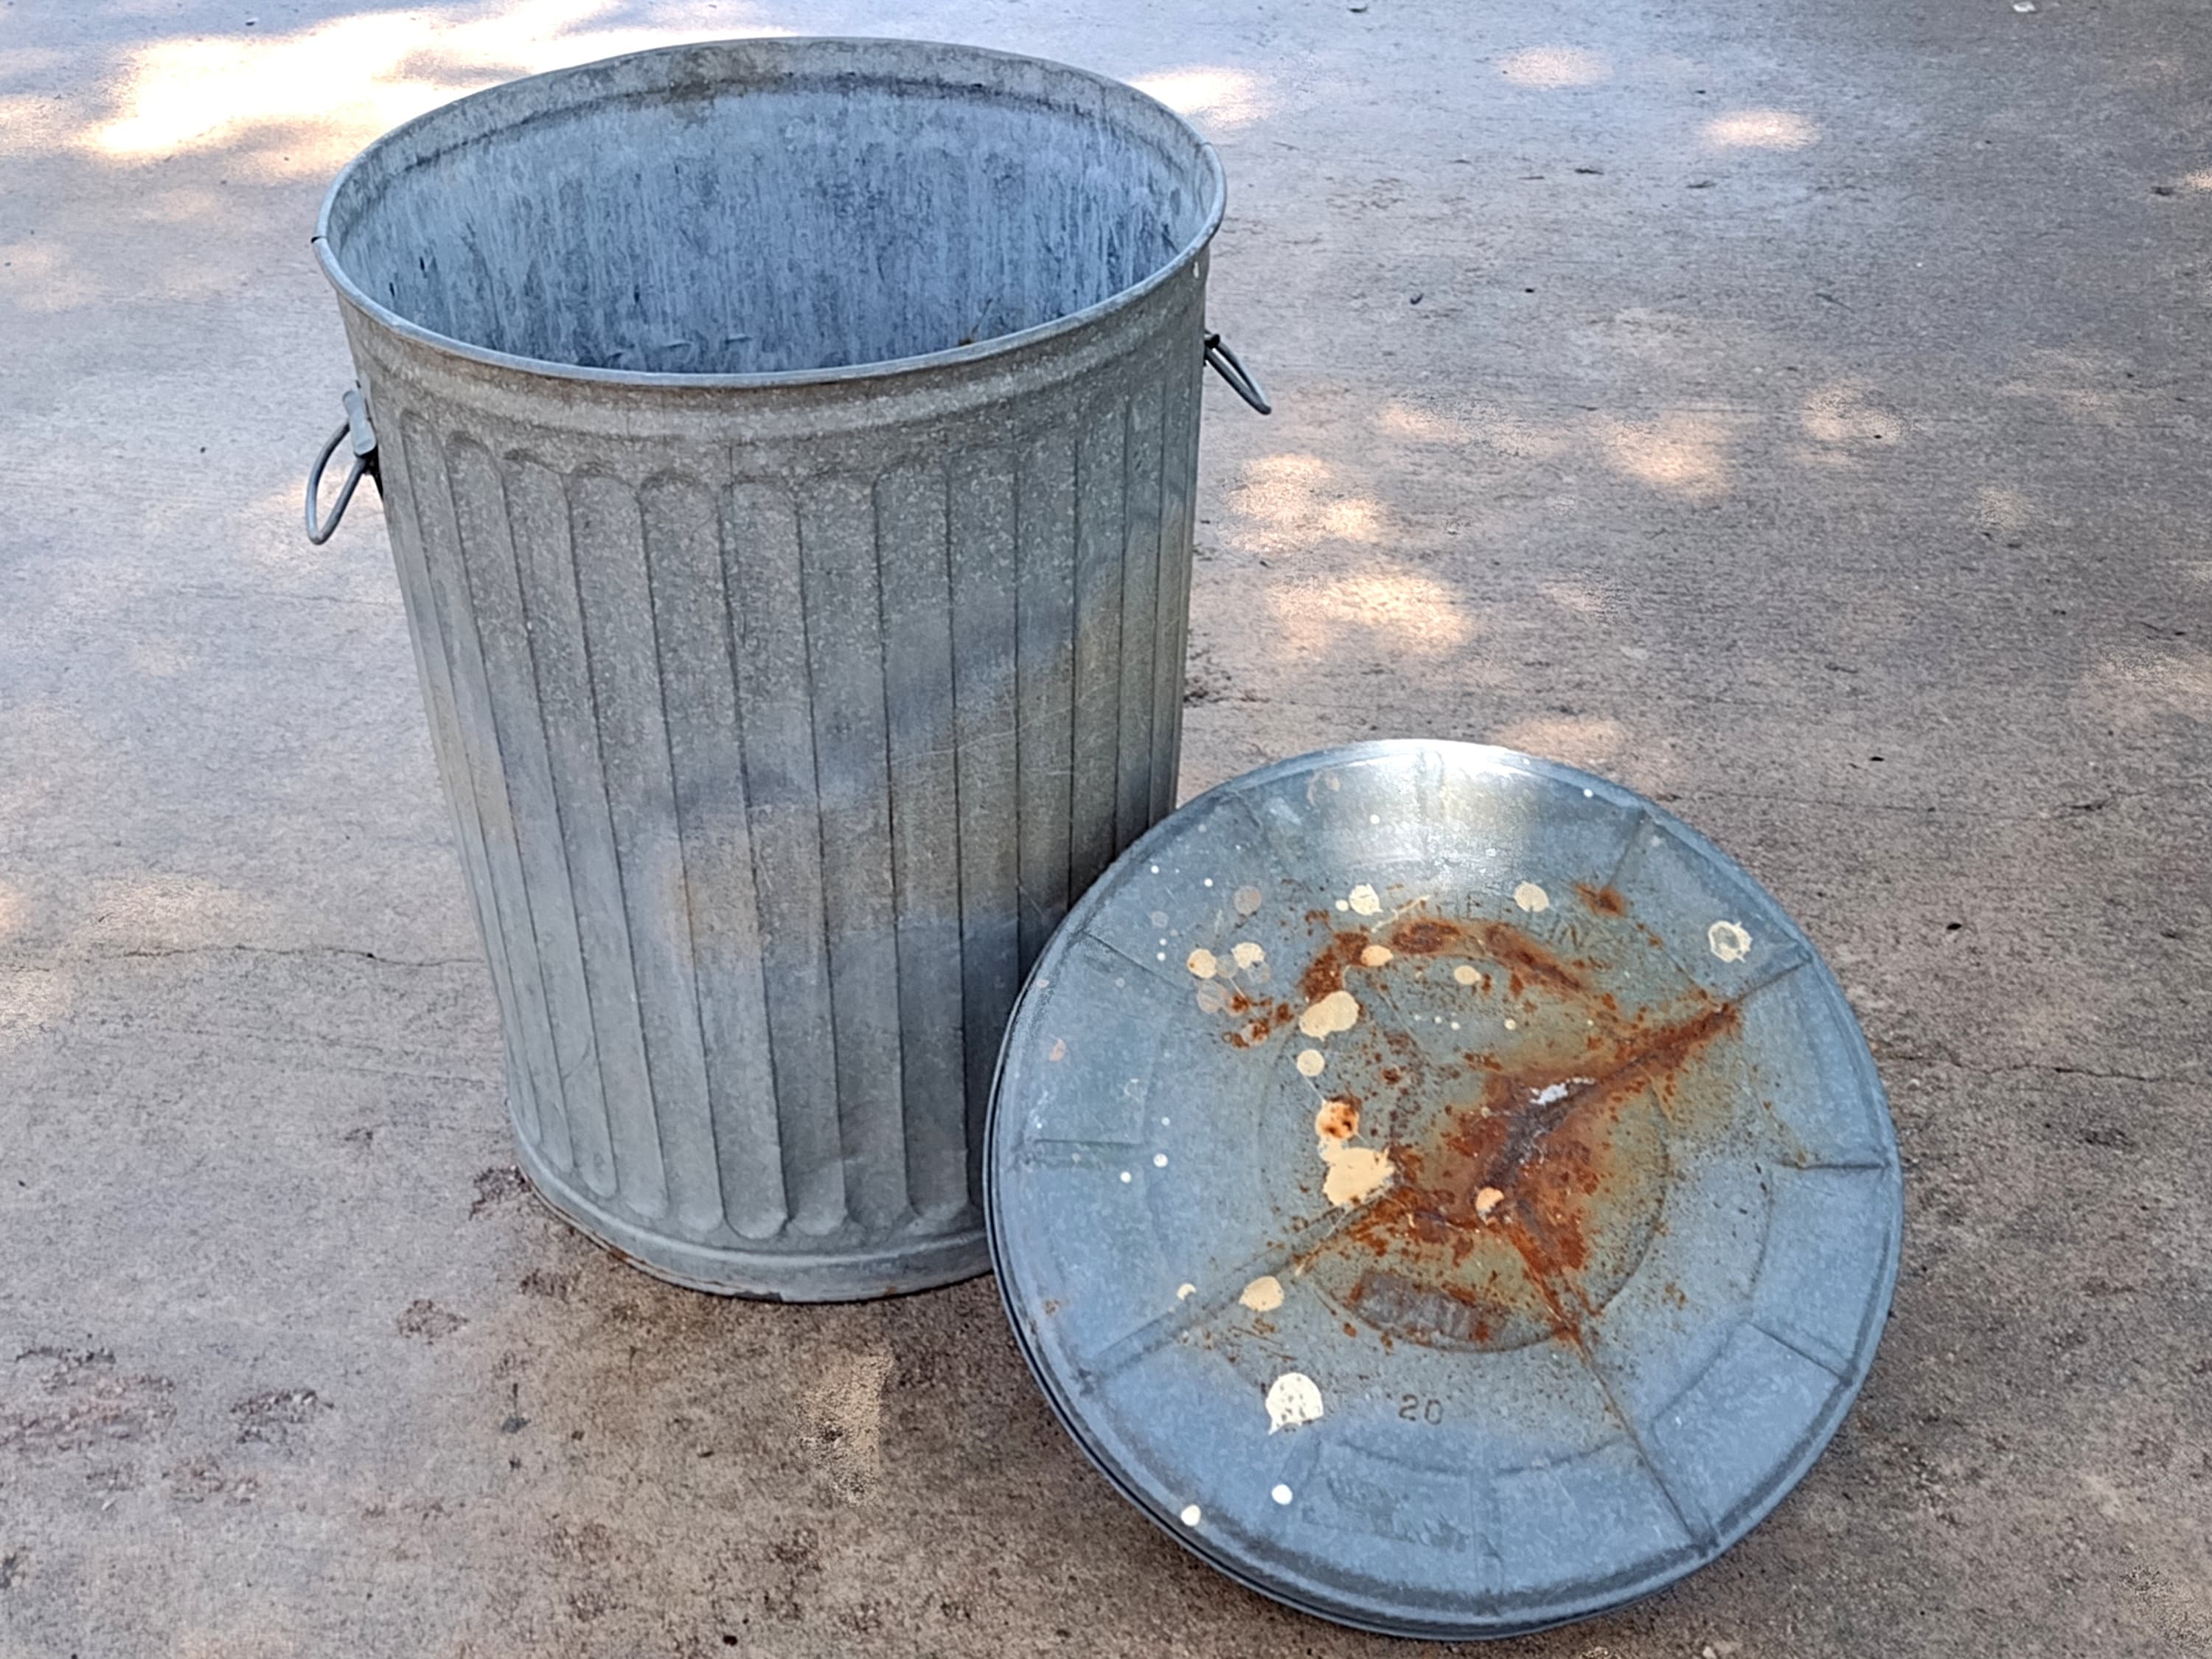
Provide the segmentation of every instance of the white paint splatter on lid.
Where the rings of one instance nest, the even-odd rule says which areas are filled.
[[[1297,1070],[1308,1079],[1318,1076],[1326,1065],[1325,1057],[1318,1049],[1309,1048],[1300,1052],[1295,1062]]]
[[[1370,1147],[1352,1146],[1323,1138],[1318,1144],[1318,1150],[1328,1171],[1324,1182],[1324,1195],[1334,1206],[1348,1209],[1364,1201],[1390,1183],[1396,1170],[1386,1151]]]
[[[1203,879],[1202,885],[1209,889],[1215,884],[1212,878],[1206,878]]]
[[[1331,992],[1309,1006],[1299,1017],[1298,1028],[1304,1036],[1316,1040],[1352,1029],[1361,1016],[1360,1004],[1350,993],[1340,988]]]
[[[1197,1527],[1202,1520],[1202,1510],[1199,1505],[1193,1504],[1185,1506],[1180,1513],[1180,1518],[1186,1526]]]
[[[1454,968],[1452,975],[1455,982],[1463,987],[1475,984],[1479,977],[1477,970],[1465,963]]]
[[[1264,1313],[1278,1309],[1283,1304],[1284,1294],[1280,1281],[1274,1275],[1262,1275],[1254,1279],[1244,1287],[1238,1298],[1241,1304],[1253,1311]]]
[[[1730,921],[1716,921],[1708,930],[1708,946],[1715,956],[1723,962],[1741,961],[1749,954],[1753,945],[1751,936],[1740,924]]]
[[[1320,1419],[1324,1414],[1324,1404],[1320,1390],[1310,1376],[1291,1370],[1278,1376],[1267,1391],[1266,1406],[1270,1421],[1270,1433],[1296,1428]]]
[[[1192,950],[1186,960],[1186,967],[1192,975],[1202,980],[1212,978],[1218,970],[1218,958],[1208,950],[1202,947]]]
[[[1382,908],[1379,896],[1372,884],[1360,884],[1352,888],[1347,896],[1346,903],[1353,913],[1364,915],[1371,915],[1378,913]]]
[[[1475,1206],[1479,1218],[1486,1220],[1503,1200],[1504,1194],[1498,1188],[1486,1186],[1479,1190],[1475,1197]]]
[[[1279,1483],[1273,1487],[1271,1495],[1274,1502],[1279,1505],[1287,1505],[1292,1501],[1294,1494],[1291,1488],[1286,1484]]]
[[[1067,1048],[1064,1039],[1056,1038],[1048,1054],[1048,1060],[1054,1062],[1064,1061],[1067,1053]]]
[[[1232,896],[1233,906],[1240,915],[1251,915],[1261,907],[1263,896],[1257,886],[1246,885],[1237,889]]]
[[[1379,945],[1370,945],[1363,949],[1360,958],[1362,965],[1370,968],[1377,968],[1384,965],[1393,959],[1394,953],[1389,947]]]
[[[1164,1168],[1167,1166],[1169,1160],[1167,1155],[1164,1153],[1157,1153],[1153,1155],[1152,1163],[1156,1168]]]
[[[1513,896],[1517,906],[1524,911],[1536,913],[1548,909],[1550,903],[1549,896],[1540,885],[1530,881],[1523,881],[1515,888]]]
[[[1237,942],[1232,948],[1232,958],[1239,969],[1249,969],[1257,965],[1265,959],[1264,948],[1255,942],[1246,940]]]

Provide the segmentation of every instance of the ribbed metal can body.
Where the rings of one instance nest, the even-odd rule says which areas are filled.
[[[420,240],[456,249],[390,206],[410,177],[531,123],[562,122],[588,145],[593,109],[685,127],[764,94],[830,106],[860,87],[882,106],[1013,97],[1052,112],[1078,103],[1084,132],[1127,111],[1155,149],[1188,130],[1127,88],[1026,60],[913,43],[747,41],[638,55],[479,94],[380,140],[334,187],[320,239],[375,430],[386,514],[437,754],[501,1012],[512,1116],[525,1172],[562,1215],[655,1273],[706,1290],[812,1301],[918,1290],[983,1271],[981,1136],[997,1048],[1023,976],[1075,896],[1174,803],[1187,621],[1207,239],[1219,214],[1218,168],[1191,137],[1192,226],[1161,265],[1088,307],[971,344],[809,373],[738,338],[703,372],[623,367],[620,341],[670,333],[665,317],[540,362],[505,349],[495,326],[448,338],[453,304],[376,285]],[[866,296],[858,322],[817,324],[817,356],[869,332]],[[518,181],[543,157],[497,161]],[[345,215],[370,224],[349,246]]]

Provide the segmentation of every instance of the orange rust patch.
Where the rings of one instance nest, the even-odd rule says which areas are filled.
[[[1346,969],[1359,964],[1363,954],[1372,941],[1365,929],[1349,929],[1334,933],[1330,940],[1311,961],[1299,981],[1299,989],[1309,1005],[1321,1001],[1325,997],[1345,988]]]
[[[1574,890],[1586,906],[1594,913],[1611,917],[1625,916],[1628,907],[1625,897],[1611,885],[1595,887],[1586,884],[1577,883]]]
[[[1688,1003],[1624,1018],[1600,963],[1564,959],[1515,923],[1421,915],[1400,921],[1382,936],[1395,956],[1413,959],[1461,957],[1503,970],[1495,988],[1535,1011],[1495,1052],[1464,1051],[1467,1070],[1425,1057],[1408,1032],[1378,1024],[1365,1060],[1388,1091],[1366,1133],[1385,1143],[1397,1176],[1347,1224],[1300,1258],[1322,1290],[1381,1332],[1427,1343],[1504,1348],[1550,1337],[1579,1342],[1582,1321],[1618,1291],[1658,1232],[1668,1173],[1669,1126],[1680,1112],[1726,1108],[1725,1095],[1707,1090],[1684,1099],[1681,1077],[1712,1044],[1738,1030],[1736,1011],[1693,993]],[[1333,933],[1310,965],[1301,988],[1314,994],[1338,988],[1370,940],[1363,931]],[[1626,906],[1610,888],[1581,892],[1591,909],[1610,915]]]
[[[1265,1040],[1273,1030],[1294,1019],[1296,1012],[1288,1003],[1268,1004],[1263,1000],[1256,1000],[1242,990],[1237,990],[1224,1005],[1224,1011],[1242,1022],[1237,1028],[1223,1032],[1224,1040],[1239,1049],[1252,1048]]]
[[[1456,924],[1443,918],[1420,917],[1401,922],[1391,934],[1390,945],[1394,951],[1411,955],[1436,955],[1458,944],[1462,937],[1462,929]]]
[[[1520,927],[1507,921],[1461,921],[1431,915],[1403,920],[1392,930],[1387,943],[1399,954],[1422,957],[1456,955],[1492,962],[1506,971],[1510,994],[1519,998],[1533,985],[1564,995],[1579,997],[1586,993],[1583,964],[1568,964]]]

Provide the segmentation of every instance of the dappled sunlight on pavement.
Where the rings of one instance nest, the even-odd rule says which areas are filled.
[[[219,145],[241,149],[240,165],[267,177],[308,178],[325,176],[377,133],[475,88],[579,62],[717,33],[782,33],[737,13],[696,9],[683,21],[649,27],[594,27],[618,8],[611,0],[513,0],[508,3],[433,11],[362,11],[292,31],[164,40],[125,54],[111,115],[83,131],[80,140],[94,154],[120,161],[141,161]]]

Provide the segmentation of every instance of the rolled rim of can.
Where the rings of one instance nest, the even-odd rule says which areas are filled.
[[[325,274],[344,299],[395,334],[428,348],[489,367],[534,375],[648,390],[735,390],[849,385],[984,363],[1089,328],[1182,276],[1203,256],[1226,210],[1226,178],[1214,148],[1182,115],[1150,94],[1113,77],[1053,60],[970,46],[890,37],[761,37],[684,43],[617,56],[520,78],[475,92],[416,116],[379,137],[344,165],[325,195],[312,241]],[[1198,227],[1157,270],[1098,301],[1044,322],[968,344],[906,356],[823,368],[729,374],[624,369],[574,364],[495,350],[427,327],[379,301],[346,270],[331,246],[332,218],[366,169],[402,150],[419,162],[453,145],[501,129],[502,107],[526,106],[558,83],[629,76],[626,85],[602,87],[580,105],[672,90],[682,84],[681,70],[702,61],[724,71],[719,87],[736,95],[769,76],[858,72],[892,82],[975,88],[978,74],[1007,80],[1027,74],[1082,83],[1152,120],[1164,119],[1187,137],[1206,183]]]
[[[1214,787],[1158,824],[1125,852],[1068,914],[1016,1003],[1002,1046],[986,1136],[984,1183],[992,1264],[1018,1345],[1049,1403],[1084,1455],[1143,1514],[1194,1555],[1244,1586],[1304,1613],[1380,1634],[1442,1641],[1492,1639],[1532,1633],[1615,1610],[1669,1587],[1724,1553],[1771,1514],[1811,1468],[1836,1432],[1869,1372],[1895,1288],[1902,1235],[1901,1176],[1886,1096],[1839,983],[1798,926],[1741,866],[1711,842],[1650,800],[1590,773],[1498,747],[1429,739],[1369,741],[1279,762]],[[1742,921],[1789,966],[1753,990],[1802,969],[1804,999],[1824,1017],[1848,1023],[1850,1050],[1834,1049],[1836,1092],[1867,1114],[1864,1163],[1838,1166],[1863,1171],[1870,1190],[1832,1246],[1864,1283],[1856,1340],[1836,1343],[1824,1398],[1794,1415],[1786,1407],[1778,1413],[1787,1443],[1748,1455],[1753,1468],[1736,1474],[1741,1489],[1724,1515],[1711,1516],[1702,1535],[1548,1592],[1508,1591],[1496,1597],[1443,1591],[1409,1579],[1392,1587],[1401,1594],[1351,1576],[1352,1534],[1334,1528],[1304,1534],[1320,1541],[1276,1543],[1250,1524],[1249,1510],[1289,1516],[1307,1501],[1310,1486],[1324,1484],[1317,1459],[1296,1473],[1285,1468],[1244,1470],[1243,1510],[1230,1514],[1226,1492],[1164,1480],[1160,1451],[1179,1432],[1195,1445],[1191,1465],[1214,1459],[1217,1469],[1233,1455],[1230,1438],[1240,1431],[1205,1416],[1206,1394],[1237,1395],[1250,1377],[1219,1364],[1210,1313],[1204,1333],[1204,1358],[1224,1374],[1213,1382],[1194,1383],[1188,1376],[1156,1384],[1154,1400],[1164,1408],[1149,1417],[1139,1417],[1129,1409],[1133,1390],[1118,1390],[1119,1377],[1137,1371],[1145,1355],[1181,1347],[1180,1334],[1162,1339],[1154,1327],[1182,1322],[1172,1312],[1153,1317],[1119,1307],[1122,1320],[1139,1322],[1083,1352],[1067,1331],[1077,1302],[1046,1298],[1071,1293],[1065,1272],[1068,1256],[1053,1253],[1050,1231],[1063,1229],[1069,1253],[1098,1269],[1090,1282],[1111,1301],[1117,1285],[1139,1279],[1146,1296],[1162,1291],[1183,1271],[1158,1278],[1158,1263],[1132,1261],[1142,1254],[1110,1240],[1158,1240],[1163,1228],[1158,1214],[1130,1222],[1120,1235],[1105,1218],[1111,1200],[1092,1201],[1073,1192],[1018,1199],[1010,1191],[1018,1166],[1029,1184],[1057,1163],[1060,1146],[1075,1147],[1079,1164],[1104,1144],[1060,1139],[1051,1133],[1054,1111],[1066,1111],[1040,1093],[1037,1079],[1064,1069],[1074,1051],[1063,1042],[1047,1052],[1045,1010],[1054,997],[1066,994],[1075,952],[1094,927],[1113,927],[1113,937],[1095,941],[1129,981],[1145,977],[1122,933],[1164,932],[1161,910],[1139,929],[1132,918],[1146,907],[1132,902],[1131,884],[1147,879],[1166,889],[1175,872],[1162,871],[1170,860],[1192,849],[1195,830],[1233,799],[1304,780],[1310,799],[1316,779],[1352,775],[1362,767],[1397,765],[1449,774],[1498,773],[1588,805],[1595,811],[1637,814],[1632,843],[1649,833],[1654,846],[1662,838],[1686,854],[1686,860],[1738,896]],[[1134,1194],[1149,1204],[1148,1188],[1135,1178],[1165,1180],[1180,1169],[1203,1194],[1188,1212],[1194,1216],[1229,1216],[1223,1231],[1232,1231],[1238,1222],[1237,1182],[1220,1178],[1221,1170],[1176,1147],[1148,1159],[1149,1146],[1114,1147],[1115,1157],[1129,1166],[1117,1177],[1110,1159],[1097,1170],[1097,1190],[1118,1194]],[[1164,1053],[1180,1101],[1194,1093],[1206,1097],[1188,1109],[1197,1119],[1237,1117],[1237,1104],[1205,1092],[1209,1076],[1173,1050],[1169,1030],[1148,1030],[1139,1047],[1147,1053]],[[1324,1419],[1317,1395],[1307,1417],[1297,1401],[1288,1400],[1281,1421],[1271,1388],[1260,1444],[1273,1449],[1278,1438],[1296,1443],[1298,1434],[1276,1435],[1276,1429],[1302,1430],[1307,1437]],[[1186,969],[1183,949],[1197,937],[1160,939],[1166,965],[1161,976],[1188,973],[1204,983],[1215,968],[1220,944],[1192,951],[1200,960]],[[1244,1307],[1274,1311],[1310,1281],[1295,1278],[1290,1265],[1277,1278],[1252,1279],[1245,1293],[1266,1287],[1258,1302],[1236,1298]],[[1218,1304],[1235,1285],[1225,1279],[1194,1296],[1198,1288],[1187,1282],[1169,1292],[1176,1302],[1191,1296],[1198,1307],[1208,1297]],[[1018,1158],[1020,1137],[1033,1132],[1054,1146],[1053,1163]],[[1433,1498],[1440,1478],[1432,1471],[1405,1466],[1413,1480],[1409,1500],[1418,1510],[1422,1492]],[[1304,1333],[1270,1336],[1263,1345],[1304,1357],[1296,1344]],[[1500,1472],[1478,1465],[1465,1474],[1478,1488],[1500,1479]],[[1261,842],[1286,832],[1281,815],[1261,821]],[[1523,1517],[1534,1534],[1557,1542],[1558,1534],[1540,1525],[1541,1517]],[[1152,1115],[1164,1102],[1146,1093],[1137,1111]],[[1724,976],[1736,958],[1714,945]],[[1277,1378],[1312,1389],[1312,1380],[1300,1372]],[[1510,1398],[1486,1398],[1492,1412],[1510,1409]],[[1109,983],[1102,971],[1087,976],[1093,993]],[[1741,933],[1740,922],[1719,923],[1740,930],[1723,941],[1731,953]],[[1502,1496],[1493,1501],[1498,1526],[1507,1523]],[[1447,1356],[1448,1360],[1511,1357],[1516,1353]],[[1258,1396],[1233,1408],[1258,1416]],[[1707,1410],[1706,1427],[1735,1432]],[[1691,1389],[1676,1403],[1698,1415]],[[1634,1430],[1627,1437],[1656,1476]],[[1081,1031],[1112,1024],[1093,1017],[1076,1029]],[[1438,1515],[1413,1514],[1407,1524],[1437,1521]],[[1759,1245],[1759,1272],[1765,1273],[1768,1243]],[[1213,903],[1228,884],[1207,883]],[[1063,1102],[1085,1097],[1072,1082]],[[1607,1302],[1589,1311],[1593,1329]],[[1464,1517],[1443,1516],[1447,1526],[1463,1525]],[[1088,1331],[1081,1340],[1090,1346],[1100,1333]],[[1354,799],[1354,787],[1345,787],[1342,799]],[[1389,1559],[1387,1542],[1373,1559]],[[1300,1276],[1306,1264],[1291,1250]],[[1212,855],[1225,852],[1213,836]],[[1244,890],[1238,891],[1241,932]],[[1153,896],[1164,910],[1174,900]],[[1363,827],[1367,799],[1358,801]],[[1325,1323],[1349,1311],[1340,1306]],[[1172,1422],[1174,1431],[1147,1426]]]

